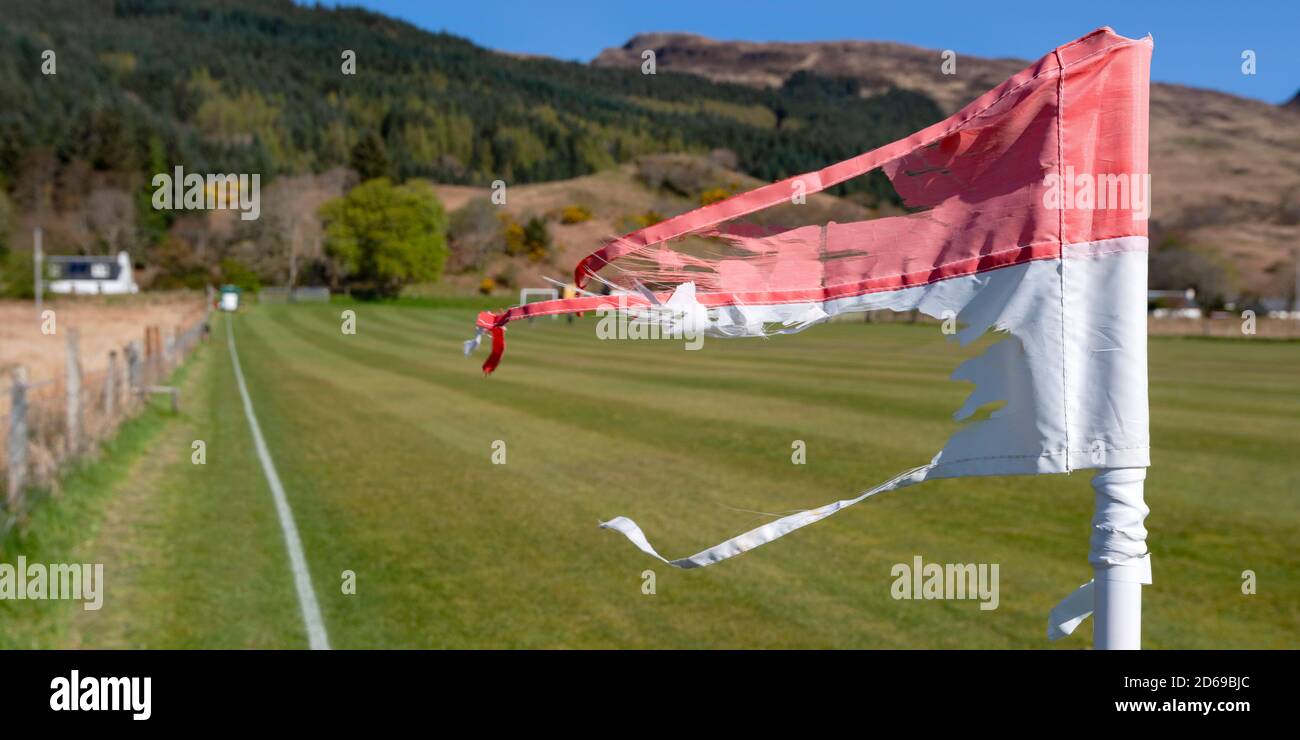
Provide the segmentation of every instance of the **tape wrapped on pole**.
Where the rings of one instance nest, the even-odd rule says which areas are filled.
[[[1150,585],[1152,581],[1150,553],[1147,548],[1144,522],[1149,510],[1144,501],[1143,488],[1146,475],[1146,468],[1100,469],[1092,479],[1096,500],[1090,543],[1089,561],[1094,569],[1094,579],[1082,585],[1054,607],[1049,616],[1047,631],[1049,640],[1056,640],[1072,634],[1083,621],[1093,614],[1096,603],[1096,580]]]

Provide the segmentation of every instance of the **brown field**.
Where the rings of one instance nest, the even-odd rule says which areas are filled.
[[[54,310],[55,334],[42,334],[42,321],[31,301],[0,301],[0,376],[7,381],[15,367],[26,367],[28,382],[35,384],[62,378],[66,360],[66,330],[76,328],[79,332],[82,371],[88,375],[96,374],[107,365],[107,352],[118,350],[131,341],[142,341],[145,326],[158,326],[165,337],[178,327],[187,327],[203,313],[205,297],[196,291],[128,296],[63,298],[44,301],[43,309]]]
[[[1148,336],[1178,336],[1191,337],[1198,336],[1231,339],[1248,339],[1254,337],[1270,339],[1300,339],[1300,320],[1261,317],[1256,320],[1254,335],[1248,335],[1243,332],[1244,321],[1239,318],[1216,318],[1188,319],[1176,318],[1148,319]]]

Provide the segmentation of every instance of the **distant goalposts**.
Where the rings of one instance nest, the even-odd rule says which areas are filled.
[[[519,305],[524,305],[528,303],[530,299],[540,297],[544,300],[556,300],[560,297],[558,290],[554,288],[522,288],[519,294]],[[550,317],[554,320],[558,320],[558,314],[554,314]],[[534,317],[529,317],[530,322]]]

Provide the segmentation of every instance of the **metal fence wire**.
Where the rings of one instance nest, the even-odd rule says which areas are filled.
[[[74,462],[96,454],[101,444],[113,437],[122,422],[140,412],[151,392],[161,391],[160,385],[208,337],[210,314],[206,312],[186,328],[177,327],[165,335],[158,326],[145,326],[141,339],[109,351],[102,369],[84,373],[80,349],[80,338],[77,329],[66,330],[66,361],[63,375],[49,381],[29,382],[25,368],[16,368],[8,379],[0,379],[0,485],[4,485],[0,504],[0,535],[27,519],[30,491],[43,489],[57,492],[59,474]]]

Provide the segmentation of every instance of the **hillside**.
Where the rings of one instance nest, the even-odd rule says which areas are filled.
[[[576,262],[607,240],[657,220],[695,208],[706,198],[755,188],[764,182],[707,158],[669,154],[646,156],[612,169],[569,180],[523,185],[510,189],[505,206],[489,206],[490,189],[453,185],[435,186],[440,199],[454,213],[451,238],[454,255],[443,282],[459,292],[478,290],[483,277],[496,281],[495,292],[547,285],[546,278],[570,280]],[[886,203],[871,209],[846,199],[822,193],[811,195],[803,206],[770,208],[765,216],[786,225],[817,222],[862,220],[899,211]],[[499,222],[522,224],[533,218],[545,221],[552,243],[543,257],[511,257],[500,243]],[[582,209],[585,217],[566,224],[565,209]]]
[[[1295,286],[1294,250],[1300,246],[1300,110],[1295,101],[1283,107],[1202,89],[1156,83],[1151,91],[1151,165],[1154,191],[1153,242],[1189,245],[1227,263],[1227,278],[1237,290],[1258,296],[1291,296]],[[604,50],[592,63],[601,69],[639,66],[643,49],[654,49],[660,69],[695,74],[709,79],[765,89],[779,87],[805,73],[856,78],[866,91],[895,88],[920,92],[936,100],[949,114],[1027,65],[1027,61],[1010,59],[986,59],[957,52],[956,75],[941,74],[941,51],[885,42],[855,41],[796,43],[718,41],[690,34],[652,33],[635,36],[621,47]]]
[[[889,90],[845,102],[834,88],[810,84],[756,94],[749,88],[677,74],[645,75],[632,71],[496,53],[456,37],[428,32],[375,13],[251,0],[127,0],[98,4],[55,0],[7,3],[0,36],[0,174],[21,209],[57,206],[59,193],[45,188],[72,165],[89,173],[115,173],[118,187],[136,188],[141,177],[179,163],[195,171],[259,172],[264,178],[351,166],[365,176],[421,177],[441,182],[484,185],[501,178],[511,184],[565,179],[608,169],[643,154],[667,151],[704,153],[722,146],[734,151],[743,170],[766,181],[792,174],[886,141],[942,117],[938,106],[925,95]],[[845,188],[871,200],[892,196],[879,180],[864,180]],[[57,73],[42,74],[45,51],[56,52]],[[371,136],[377,151],[358,161],[357,146]],[[355,75],[343,71],[343,51],[355,52]]]
[[[943,117],[937,102],[920,93],[883,89],[845,99],[843,82],[810,75],[780,89],[761,91],[684,74],[659,74],[497,53],[448,34],[435,34],[366,10],[299,6],[285,0],[117,0],[111,3],[7,2],[0,24],[0,212],[0,262],[7,248],[26,254],[34,226],[42,226],[49,253],[109,253],[127,249],[143,270],[146,287],[196,286],[240,276],[272,284],[289,280],[293,254],[309,258],[297,265],[299,277],[319,282],[337,273],[322,255],[316,207],[359,181],[382,176],[475,187],[561,181],[614,171],[644,155],[671,152],[701,156],[724,148],[732,167],[760,181],[771,181],[858,153]],[[242,222],[213,213],[155,210],[151,203],[151,177],[179,165],[189,172],[259,173],[268,203],[259,221]],[[898,199],[884,177],[866,177],[834,190],[871,208]],[[0,293],[21,291],[31,268],[12,258],[0,270]]]
[[[957,75],[939,74],[939,52],[892,43],[855,41],[790,44],[723,42],[679,34],[644,34],[586,64],[494,52],[448,34],[432,33],[372,12],[296,5],[286,0],[117,0],[111,3],[7,2],[0,28],[0,199],[0,252],[27,252],[33,227],[43,226],[48,253],[131,251],[150,287],[196,286],[241,275],[282,284],[295,264],[300,278],[319,282],[335,274],[321,249],[317,207],[362,180],[380,176],[441,182],[450,209],[499,179],[528,204],[528,187],[551,193],[629,177],[646,158],[668,153],[715,161],[732,174],[712,186],[767,182],[852,156],[931,124],[1020,68],[1024,62],[958,55]],[[1190,88],[1156,84],[1152,93],[1152,159],[1155,176],[1154,239],[1172,249],[1153,261],[1153,284],[1244,298],[1290,296],[1294,284],[1293,249],[1300,235],[1300,111]],[[522,212],[519,218],[545,217],[553,244],[545,258],[506,253],[511,264],[490,271],[531,275],[540,260],[563,260],[628,227],[699,204],[703,189],[666,192],[658,186],[614,189],[621,201],[605,221],[599,209],[581,230],[555,216],[568,202]],[[151,176],[180,165],[190,172],[260,172],[267,206],[258,222],[151,208]],[[877,174],[850,181],[830,191],[870,212],[899,202],[887,180]],[[31,268],[12,260],[0,266],[0,293],[22,285]],[[641,74],[641,51],[656,49],[658,74]],[[57,54],[57,73],[44,74],[46,52]],[[344,51],[355,53],[355,75],[342,69]],[[479,243],[468,262],[487,271]],[[468,282],[462,253],[453,273]]]
[[[11,174],[31,150],[50,149],[62,161],[79,157],[98,170],[150,171],[156,160],[269,175],[349,165],[353,146],[369,132],[380,135],[391,175],[467,183],[546,181],[587,174],[645,153],[665,150],[702,152],[723,145],[735,150],[745,168],[766,179],[785,165],[802,167],[841,150],[848,153],[865,142],[884,141],[940,114],[926,95],[887,92],[850,104],[814,87],[754,95],[753,90],[682,75],[657,75],[496,53],[451,35],[430,33],[394,19],[362,10],[299,6],[285,0],[119,0],[110,4],[54,0],[8,4],[0,33],[0,93],[7,104],[0,116],[0,167]],[[840,133],[826,121],[833,114],[858,124],[853,134]],[[57,52],[58,74],[42,74],[43,51]],[[344,70],[343,51],[355,52],[354,74]],[[799,125],[777,126],[777,112]]]
[[[757,88],[779,88],[799,71],[861,80],[871,89],[905,88],[920,91],[936,100],[947,115],[1026,66],[1024,61],[1011,59],[994,60],[968,56],[958,50],[957,75],[940,75],[940,52],[898,43],[854,40],[795,43],[773,42],[719,41],[693,34],[675,33],[644,33],[634,37],[621,47],[605,49],[591,64],[600,68],[619,68],[640,65],[643,50],[654,49],[658,64],[664,69]]]

